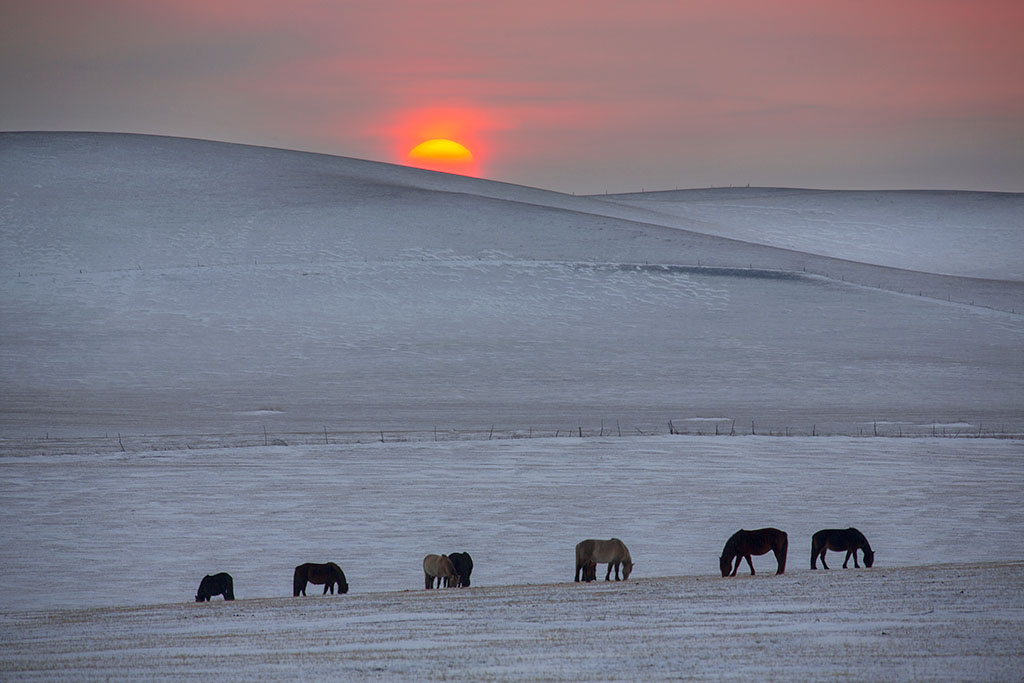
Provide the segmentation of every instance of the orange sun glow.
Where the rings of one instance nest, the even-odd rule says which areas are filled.
[[[465,175],[475,175],[475,158],[471,151],[465,146],[455,141],[445,138],[434,138],[420,143],[409,151],[407,157],[412,166],[425,169]]]

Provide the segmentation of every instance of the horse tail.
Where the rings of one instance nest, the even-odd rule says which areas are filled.
[[[306,582],[305,572],[303,571],[304,565],[300,565],[295,568],[293,579],[293,597],[297,597],[304,590]]]
[[[780,547],[778,559],[778,574],[783,574],[785,571],[786,560],[788,551],[788,534],[781,530],[779,545]]]

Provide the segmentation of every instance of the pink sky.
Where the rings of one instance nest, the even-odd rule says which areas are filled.
[[[737,184],[848,188],[938,188],[1024,191],[1024,3],[1019,0],[827,0],[690,2],[686,0],[517,0],[377,0],[369,2],[234,0],[165,0],[151,4],[127,0],[4,2],[0,11],[0,129],[125,131],[187,136],[300,149],[399,163],[412,146],[428,137],[452,137],[473,150],[481,176],[579,194]]]

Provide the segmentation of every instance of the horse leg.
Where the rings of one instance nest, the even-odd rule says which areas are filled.
[[[858,564],[857,553],[857,549],[856,547],[849,551],[852,555],[854,561],[855,567],[856,568],[860,568],[860,565]]]
[[[847,550],[847,552],[846,556],[844,560],[843,568],[846,569],[850,558],[851,554],[855,554],[855,551],[849,550]],[[856,564],[856,557],[855,559],[855,566]]]
[[[620,564],[621,563],[617,562],[615,564],[614,562],[615,572],[615,580],[617,581],[621,581],[619,571]]]
[[[750,568],[752,576],[756,574],[752,562],[752,557],[748,553],[745,558]],[[737,569],[740,563],[738,559],[737,564]]]
[[[827,551],[827,547],[821,550],[820,558],[821,560],[822,565],[825,570],[829,569],[825,561],[825,556]]]

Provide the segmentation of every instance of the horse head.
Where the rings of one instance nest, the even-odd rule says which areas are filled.
[[[339,594],[346,594],[349,589],[344,573],[339,566],[333,563],[330,563],[333,574],[334,574],[333,579],[337,584]]]
[[[720,556],[719,560],[721,573],[723,577],[729,576],[731,568],[732,560],[728,559],[724,556]]]
[[[633,568],[633,563],[631,559],[624,559],[621,566],[622,572],[622,580],[627,580],[629,577]]]
[[[875,554],[873,550],[865,549],[863,551],[863,560],[866,567],[870,568],[873,564]]]

